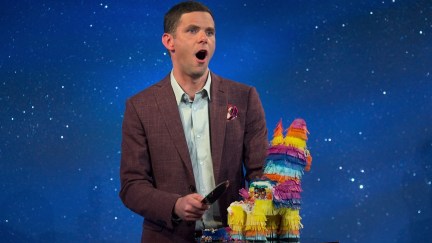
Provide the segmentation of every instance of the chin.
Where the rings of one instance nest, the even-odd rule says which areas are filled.
[[[205,72],[201,73],[202,72],[198,73],[196,72],[191,74],[192,78],[197,79],[198,79],[204,76]]]
[[[207,65],[206,67],[201,69],[201,68],[198,70],[194,70],[191,72],[191,76],[194,78],[199,78],[206,74],[208,70]]]

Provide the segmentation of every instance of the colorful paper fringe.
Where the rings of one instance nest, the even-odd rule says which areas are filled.
[[[300,237],[300,231],[303,227],[299,213],[301,205],[301,179],[305,171],[309,171],[312,162],[312,158],[306,146],[308,131],[304,119],[296,119],[287,130],[287,136],[283,136],[282,120],[276,126],[265,163],[263,178],[253,181],[250,185],[249,190],[243,189],[239,192],[244,201],[233,202],[228,209],[228,223],[231,229],[230,233],[233,240],[261,241],[269,239],[274,240],[293,240],[297,242]]]

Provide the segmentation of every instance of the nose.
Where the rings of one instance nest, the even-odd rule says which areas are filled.
[[[208,37],[205,31],[200,31],[199,37],[198,38],[200,39],[198,39],[200,43],[207,43],[208,39]]]

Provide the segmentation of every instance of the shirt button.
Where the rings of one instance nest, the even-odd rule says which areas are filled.
[[[203,164],[202,160],[201,162],[199,162],[200,165],[204,165]]]
[[[197,134],[197,138],[200,138],[202,136],[198,135]]]

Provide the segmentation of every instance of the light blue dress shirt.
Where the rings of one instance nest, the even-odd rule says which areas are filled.
[[[210,71],[207,80],[203,89],[195,93],[194,100],[191,100],[178,83],[175,78],[172,71],[171,73],[171,84],[176,98],[183,127],[192,163],[193,170],[197,192],[198,193],[204,196],[210,192],[215,186],[215,182],[213,170],[213,165],[211,153],[209,119],[209,113],[208,104],[211,98],[210,96],[211,78]],[[219,215],[218,206],[215,202],[203,216],[203,222],[206,228],[216,228],[222,225],[219,219],[215,221],[215,216]],[[197,222],[196,226],[199,229],[203,227],[202,222]]]

